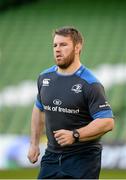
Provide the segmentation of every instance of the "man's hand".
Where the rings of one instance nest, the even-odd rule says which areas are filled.
[[[38,156],[40,155],[40,151],[39,146],[31,145],[30,144],[29,153],[28,151],[28,156],[27,156],[30,162],[33,163],[34,163],[38,161]]]
[[[57,143],[61,145],[61,146],[65,146],[73,144],[75,140],[73,137],[73,132],[69,130],[68,130],[60,129],[62,130],[53,131],[55,139],[56,139]]]

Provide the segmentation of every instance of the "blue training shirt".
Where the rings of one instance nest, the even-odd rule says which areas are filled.
[[[56,141],[54,137],[53,131],[61,129],[65,129],[70,130],[77,129],[83,127],[87,125],[92,121],[98,118],[109,118],[113,117],[113,114],[111,108],[106,99],[104,89],[102,85],[92,73],[89,69],[82,65],[75,73],[69,75],[65,75],[57,73],[57,66],[54,66],[46,70],[39,75],[38,82],[38,93],[36,103],[36,105],[40,110],[45,112],[45,118],[46,132],[48,141],[48,145],[47,150],[54,152],[74,151],[75,147],[82,148],[93,145],[98,146],[99,144],[99,138],[88,142],[78,142],[68,146],[61,147]]]

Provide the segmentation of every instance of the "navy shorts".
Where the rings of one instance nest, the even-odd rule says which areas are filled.
[[[99,179],[99,177],[101,166],[101,149],[96,147],[91,147],[86,150],[80,151],[82,152],[64,153],[56,153],[50,152],[46,150],[45,154],[42,158],[41,163],[40,173],[39,171],[38,179]]]

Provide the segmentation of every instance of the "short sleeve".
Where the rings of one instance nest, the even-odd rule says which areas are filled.
[[[113,116],[113,114],[110,106],[106,98],[104,88],[100,83],[92,83],[94,84],[90,84],[90,89],[88,95],[88,104],[90,115],[91,115],[93,119],[100,118],[112,118]]]
[[[41,80],[39,75],[37,82],[37,88],[38,92],[37,93],[37,97],[35,102],[35,106],[41,110],[42,111],[44,111],[44,109],[43,105],[41,101],[41,97],[40,93],[41,87]]]

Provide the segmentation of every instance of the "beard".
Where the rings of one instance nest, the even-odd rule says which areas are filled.
[[[58,67],[62,69],[66,69],[73,63],[75,58],[75,53],[73,49],[72,52],[65,58],[61,57],[63,58],[59,60],[56,60],[56,63]]]

